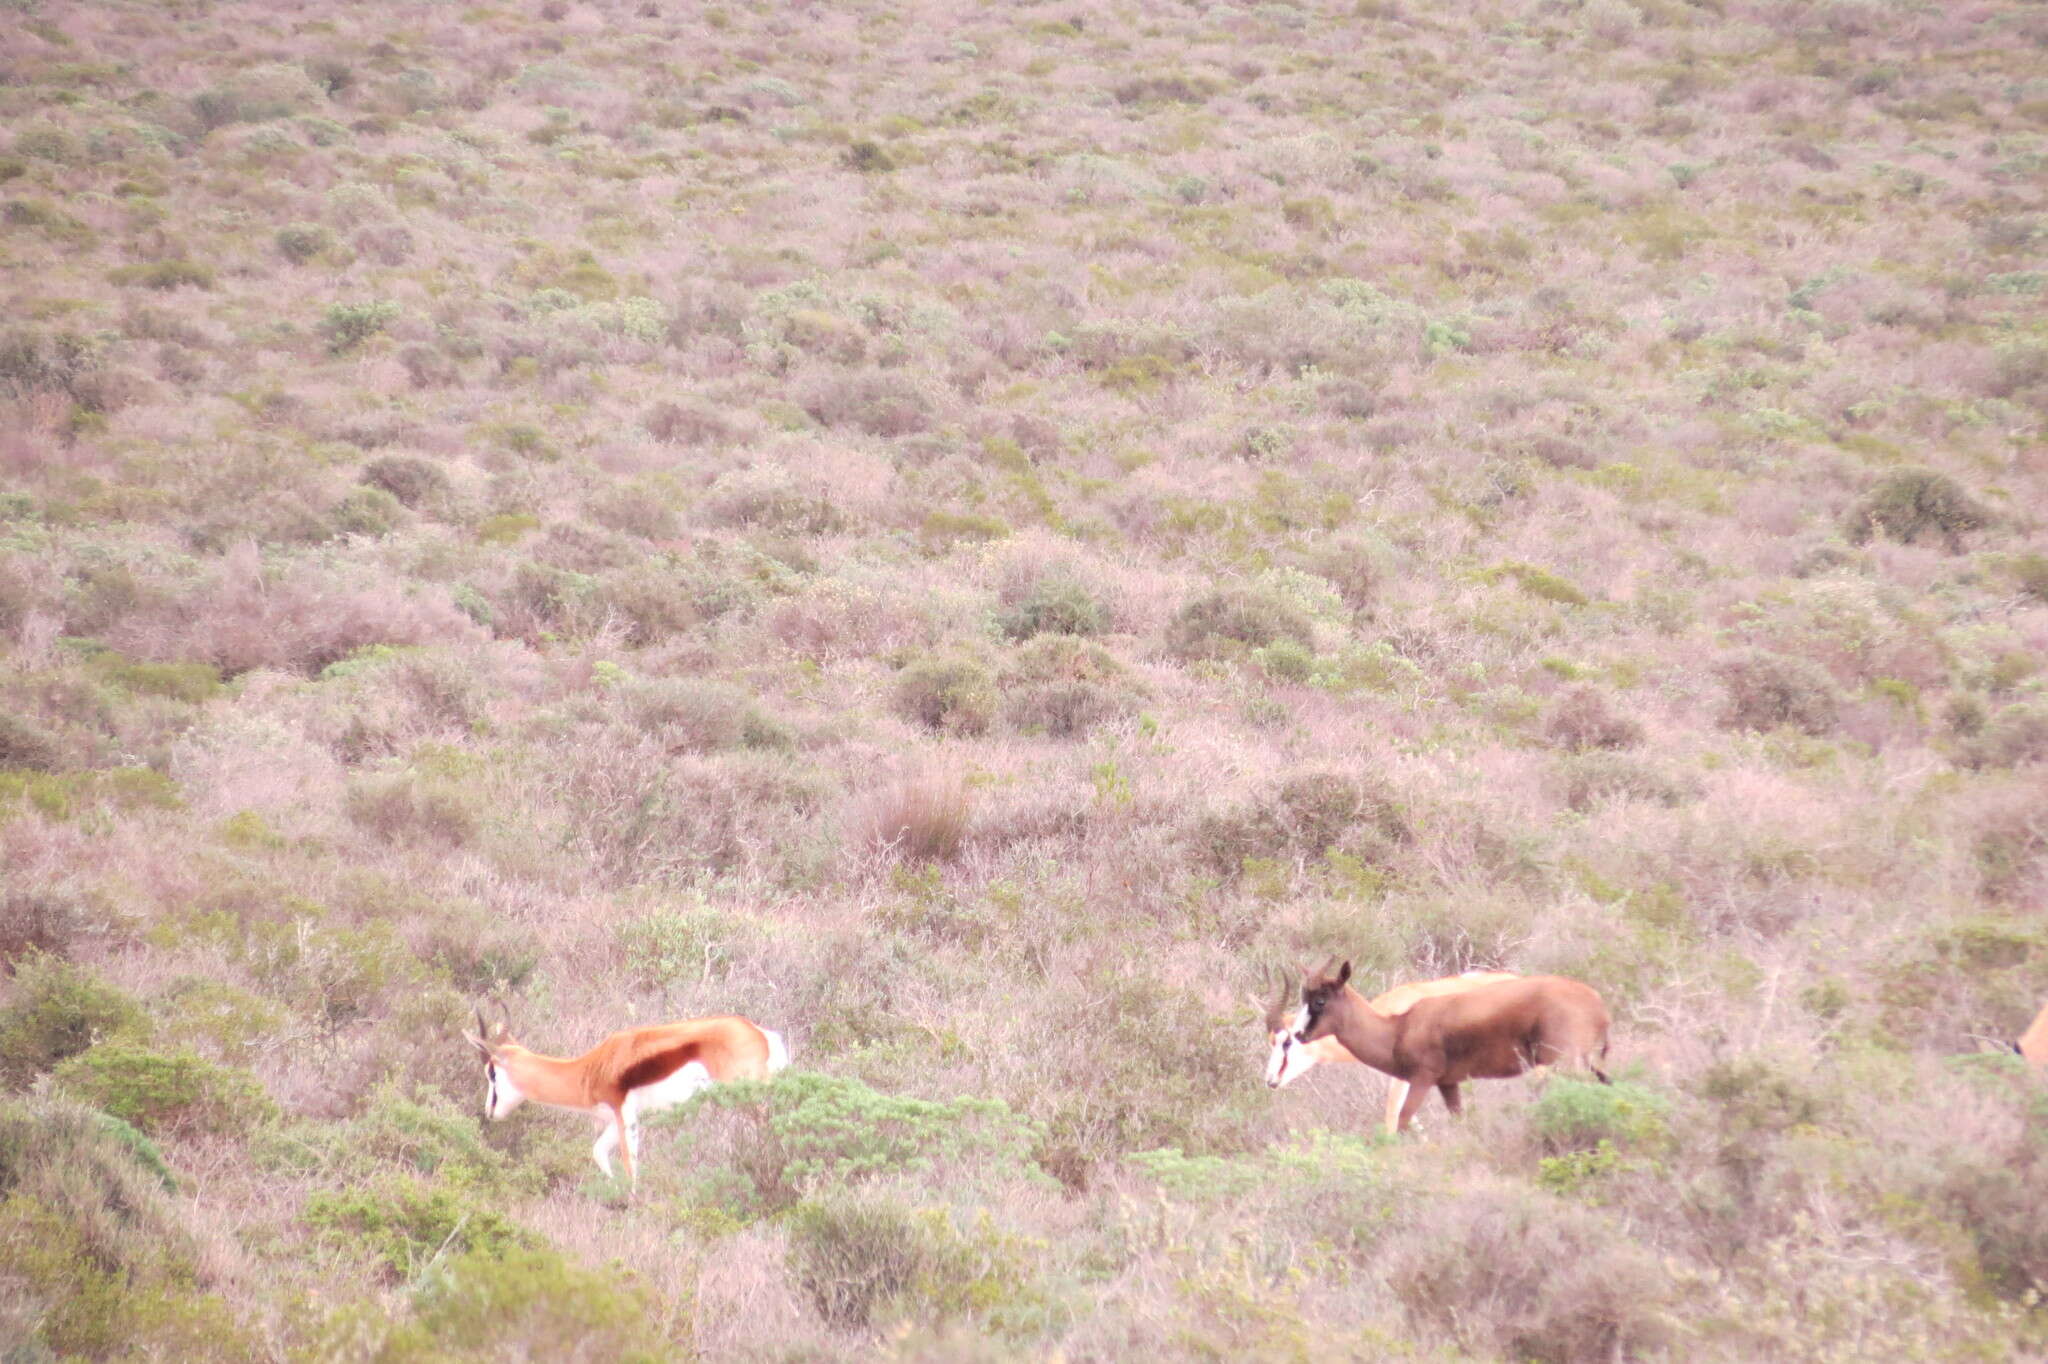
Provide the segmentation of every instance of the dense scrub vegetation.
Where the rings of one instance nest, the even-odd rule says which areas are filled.
[[[2048,11],[2012,0],[1625,0],[746,5],[600,0],[505,6],[6,0],[0,58],[0,1336],[24,1358],[335,1359],[2007,1359],[2048,1352],[2048,1090],[1995,1049],[2048,998],[2048,272]],[[1484,964],[1584,978],[1614,1009],[1616,1086],[1489,1084],[1400,1144],[1374,1137],[1378,1084],[1337,1066],[1271,1094],[1246,993],[1275,961],[1344,952],[1370,988]],[[532,1046],[575,1052],[620,1025],[734,1009],[788,1033],[797,1069],[662,1122],[632,1199],[594,1174],[581,1120],[538,1111],[486,1128],[462,1019],[495,993]]]

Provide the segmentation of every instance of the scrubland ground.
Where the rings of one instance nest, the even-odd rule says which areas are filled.
[[[0,3],[0,1337],[20,1360],[1019,1359],[2007,1360],[2048,1351],[2048,1090],[1995,1049],[2048,997],[2047,8],[2023,3],[1539,0],[1255,4],[113,3]],[[1270,1094],[1248,992],[1276,962],[1347,954],[1368,988],[1483,965],[1583,978],[1615,1011],[1617,1085],[1490,1083],[1398,1144],[1377,1139],[1378,1081],[1337,1066]],[[788,1034],[797,1068],[651,1129],[634,1197],[596,1176],[582,1120],[535,1110],[486,1128],[463,1021],[495,993],[530,1046],[566,1054],[625,1024],[738,1010]]]

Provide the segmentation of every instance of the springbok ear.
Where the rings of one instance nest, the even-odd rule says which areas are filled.
[[[1341,986],[1347,983],[1352,973],[1352,965],[1347,959],[1342,965],[1336,977],[1336,984]]]

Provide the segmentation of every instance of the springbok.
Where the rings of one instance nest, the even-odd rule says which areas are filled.
[[[1290,989],[1284,977],[1279,982],[1279,997],[1269,1006],[1253,1000],[1254,1006],[1262,1009],[1270,1048],[1265,1077],[1270,1089],[1284,1087],[1321,1062],[1356,1063],[1358,1059],[1333,1035],[1311,1043],[1299,1043],[1288,1006]],[[1370,1008],[1389,1018],[1406,1013],[1419,999],[1463,992],[1484,985],[1521,978],[1513,972],[1468,971],[1459,975],[1397,986],[1370,1001]],[[1394,1134],[1409,1085],[1395,1077],[1388,1086],[1384,1118],[1387,1133]]]
[[[1295,1034],[1304,1044],[1335,1036],[1360,1061],[1408,1084],[1396,1130],[1405,1131],[1433,1085],[1454,1116],[1463,1111],[1459,1086],[1467,1080],[1512,1077],[1546,1064],[1584,1065],[1604,1084],[1609,1080],[1596,1064],[1606,1056],[1610,1018],[1597,993],[1583,983],[1556,976],[1527,977],[1479,986],[1464,992],[1423,998],[1398,1017],[1386,1017],[1348,986],[1352,966],[1347,960],[1334,975],[1326,967],[1305,979]]]
[[[481,1009],[477,1010],[478,1033],[464,1036],[484,1057],[487,1078],[486,1117],[500,1121],[525,1101],[581,1111],[591,1116],[600,1132],[591,1155],[604,1174],[612,1176],[611,1154],[624,1139],[624,1173],[629,1186],[636,1180],[640,1135],[639,1114],[678,1105],[709,1084],[738,1079],[762,1079],[788,1066],[788,1051],[783,1037],[740,1016],[715,1016],[616,1032],[576,1059],[553,1058],[526,1050],[511,1037],[507,1020],[486,1024]]]
[[[2012,1045],[2014,1050],[2037,1069],[2048,1071],[2048,1005],[2044,1007],[2030,1025]]]

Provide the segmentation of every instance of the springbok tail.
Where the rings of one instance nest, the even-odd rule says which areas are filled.
[[[762,1029],[768,1048],[768,1055],[766,1065],[767,1072],[771,1075],[786,1068],[790,1062],[789,1051],[784,1037],[778,1031]]]

